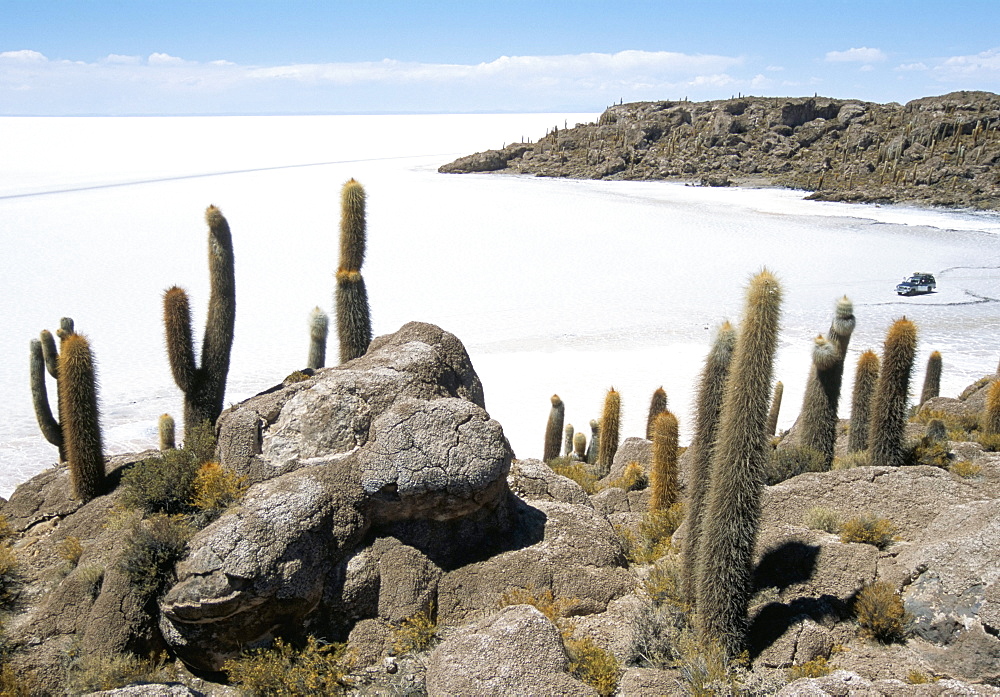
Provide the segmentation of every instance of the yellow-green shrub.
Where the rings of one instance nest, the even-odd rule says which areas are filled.
[[[562,598],[556,599],[551,589],[539,592],[533,588],[516,588],[503,594],[499,604],[500,608],[517,605],[530,605],[536,608],[551,621],[555,624],[560,619],[566,616],[566,612],[577,600]]]
[[[561,457],[552,459],[547,463],[553,471],[574,481],[582,487],[586,493],[591,494],[597,493],[598,489],[597,484],[599,477],[590,471],[585,463],[577,461],[573,461],[566,457]]]
[[[631,491],[645,489],[648,485],[648,479],[641,465],[636,462],[630,462],[623,471],[621,476],[608,482],[607,487],[616,487],[627,491]]]
[[[417,613],[403,620],[398,628],[394,631],[393,640],[393,647],[396,655],[401,655],[413,652],[418,653],[429,648],[436,637],[437,629],[437,624],[433,616],[433,604],[428,611]]]
[[[910,617],[904,608],[902,600],[889,583],[884,581],[877,581],[861,589],[854,603],[854,613],[865,635],[883,643],[890,643],[905,640]]]
[[[963,478],[973,478],[979,476],[982,471],[982,467],[967,460],[961,460],[953,463],[949,469],[954,474]]]
[[[608,697],[615,693],[621,672],[621,667],[614,655],[598,646],[588,635],[578,638],[570,636],[564,636],[564,644],[569,661],[569,672],[575,677],[593,688],[603,697]]]
[[[820,506],[809,508],[804,515],[803,521],[805,525],[811,529],[821,530],[833,534],[839,533],[840,527],[839,517],[836,512],[828,508]]]
[[[223,666],[223,671],[229,676],[229,680],[250,695],[282,697],[293,697],[310,694],[342,694],[347,687],[346,676],[353,663],[347,652],[345,644],[325,644],[310,636],[302,649],[296,649],[279,638],[272,648],[252,650],[238,658],[227,661]]]
[[[195,508],[208,512],[220,512],[240,499],[247,489],[246,478],[222,467],[218,462],[211,461],[202,464],[198,470],[193,483],[193,491],[192,502]]]
[[[853,542],[871,544],[881,549],[885,549],[890,543],[896,539],[897,530],[894,524],[889,520],[868,515],[864,515],[847,520],[841,527],[841,541],[846,543]]]
[[[825,657],[819,656],[800,665],[793,666],[785,671],[790,682],[801,678],[819,678],[830,674],[834,670]]]
[[[671,537],[683,521],[684,515],[683,504],[679,502],[664,511],[649,511],[639,523],[637,533],[625,527],[616,527],[624,545],[626,558],[632,563],[647,564],[657,560],[669,551],[671,544]]]

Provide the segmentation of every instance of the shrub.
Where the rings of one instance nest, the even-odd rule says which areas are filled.
[[[0,608],[4,608],[10,605],[16,597],[17,589],[20,579],[17,569],[18,565],[18,560],[15,552],[11,545],[5,542],[0,542]]]
[[[83,652],[78,646],[69,651],[69,663],[67,671],[67,686],[70,694],[85,694],[98,691],[118,689],[139,681],[158,682],[157,675],[163,668],[163,663],[150,658],[143,658],[130,654],[106,654],[99,652]]]
[[[183,516],[160,514],[155,514],[148,519],[135,523],[127,533],[128,537],[119,564],[121,570],[131,582],[137,593],[145,598],[158,596],[173,578],[173,565],[183,557],[187,550],[187,543],[194,531]]]
[[[686,607],[682,597],[682,574],[681,561],[677,555],[665,555],[656,561],[643,582],[644,589],[654,604],[660,605],[667,604],[679,607]]]
[[[924,425],[929,425],[931,421],[940,420],[944,425],[948,432],[959,431],[967,433],[979,429],[979,424],[978,419],[972,415],[956,414],[940,410],[935,410],[925,409],[918,412],[911,420]]]
[[[425,650],[430,647],[436,637],[437,623],[433,616],[434,608],[433,603],[428,610],[413,615],[403,620],[399,627],[395,630],[393,640],[393,648],[396,655],[401,655],[413,652],[417,653]]]
[[[640,564],[650,563],[660,558],[670,550],[672,536],[684,519],[683,503],[677,503],[664,511],[652,511],[647,513],[639,523],[637,533],[621,526],[616,528],[624,544],[626,557],[631,563]]]
[[[803,521],[805,525],[811,529],[821,530],[832,534],[836,534],[840,531],[839,515],[834,511],[826,507],[819,506],[808,509],[804,515]]]
[[[867,450],[853,451],[844,456],[834,458],[831,469],[834,470],[841,470],[859,467],[869,466],[870,462],[869,455]]]
[[[603,697],[608,697],[616,691],[621,670],[620,665],[614,655],[598,646],[589,636],[577,638],[571,637],[564,637],[564,643],[569,661],[569,672],[575,677],[593,688]]]
[[[982,467],[969,461],[964,460],[955,462],[950,466],[950,471],[960,477],[965,478],[973,478],[979,476],[982,471]]]
[[[816,449],[804,446],[794,446],[792,447],[775,449],[772,453],[766,469],[766,483],[771,486],[806,472],[821,472],[827,469],[824,455]]]
[[[96,599],[100,592],[103,583],[105,572],[104,567],[96,564],[88,564],[78,568],[77,572],[77,576],[83,586],[88,589],[88,594],[92,599]]]
[[[205,420],[193,426],[186,426],[183,449],[190,454],[198,465],[215,459],[216,443],[214,425],[209,421]]]
[[[65,538],[58,544],[57,549],[59,556],[70,564],[71,568],[75,568],[79,561],[83,553],[83,547],[81,541],[76,536],[70,536]]]
[[[934,677],[916,669],[912,669],[907,673],[906,682],[910,684],[926,684],[934,682],[938,679]]]
[[[793,681],[802,678],[819,678],[830,674],[834,670],[825,657],[819,656],[800,665],[793,666],[785,671],[789,681]]]
[[[191,500],[194,494],[194,483],[198,470],[197,460],[188,449],[163,451],[160,455],[135,463],[122,477],[120,502],[123,506],[151,513],[177,514],[187,512],[191,509]]]
[[[861,589],[854,603],[854,612],[863,634],[882,643],[903,642],[905,638],[910,617],[904,608],[902,600],[889,583],[884,581],[877,581]]]
[[[530,605],[536,608],[551,621],[555,623],[566,615],[567,610],[577,601],[571,599],[562,598],[556,599],[550,589],[538,593],[534,588],[516,588],[502,595],[499,605],[500,608],[517,605]]]
[[[218,514],[241,498],[247,489],[246,478],[220,466],[218,462],[206,462],[200,466],[193,482],[193,493],[192,502],[194,507],[204,512]]]
[[[16,670],[11,664],[4,660],[0,666],[0,695],[7,697],[31,697],[38,694],[43,694],[36,684],[33,675],[27,674],[20,670]]]
[[[976,440],[983,448],[986,452],[995,452],[1000,451],[1000,434],[991,434],[980,432],[977,435]]]
[[[17,535],[17,531],[11,526],[6,516],[0,514],[0,542],[8,540]]]
[[[597,493],[598,489],[597,484],[599,478],[587,468],[586,464],[581,462],[572,461],[567,457],[559,457],[551,460],[547,463],[553,471],[574,481],[582,487],[586,493],[591,494]]]
[[[309,694],[343,694],[347,688],[346,675],[354,663],[343,644],[326,644],[310,636],[302,649],[297,649],[278,638],[272,648],[252,650],[238,658],[227,661],[223,666],[223,671],[229,676],[229,680],[250,695],[285,697]]]
[[[953,457],[947,446],[946,441],[936,440],[923,436],[911,449],[906,464],[913,465],[927,465],[947,469]]]
[[[848,519],[841,527],[841,541],[845,543],[855,542],[859,543],[872,544],[881,550],[886,548],[896,537],[897,531],[895,525],[889,520],[868,515]]]
[[[631,491],[645,489],[648,485],[648,479],[641,465],[636,462],[630,462],[626,467],[619,478],[611,480],[607,483],[607,487],[616,487],[626,491]]]

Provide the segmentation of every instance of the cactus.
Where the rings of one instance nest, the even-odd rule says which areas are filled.
[[[174,420],[170,414],[165,413],[160,416],[158,421],[159,439],[159,447],[161,451],[172,450],[176,448],[175,439],[175,424]]]
[[[651,398],[647,420],[645,439],[649,440],[653,439],[654,421],[659,414],[667,410],[667,394],[662,386],[656,389]]]
[[[710,465],[724,391],[737,334],[728,320],[719,327],[712,347],[706,359],[699,384],[697,400],[697,415],[695,433],[689,449],[691,453],[689,474],[690,492],[687,503],[686,517],[688,534],[682,552],[683,596],[693,608],[696,604],[696,576],[697,554],[703,521],[703,512],[710,481]]]
[[[850,453],[865,450],[868,446],[868,439],[871,409],[871,404],[878,378],[880,363],[878,356],[872,350],[867,350],[858,358],[853,389],[848,449]]]
[[[942,367],[942,358],[940,352],[935,350],[930,355],[927,362],[924,381],[921,394],[920,403],[922,405],[930,399],[939,396]]]
[[[875,466],[902,466],[905,461],[903,446],[909,384],[917,343],[917,328],[911,321],[903,317],[894,323],[887,334],[884,346],[881,370],[876,385],[871,407],[869,441],[870,465]]]
[[[97,401],[97,390],[94,363],[88,341],[83,335],[73,334],[63,338],[58,364],[60,401],[62,405],[63,435],[74,497],[86,502],[104,492],[105,469]]]
[[[563,426],[565,407],[558,395],[554,394],[550,399],[551,405],[545,432],[545,437],[543,449],[543,461],[548,462],[553,459],[559,457],[562,431],[563,431]]]
[[[811,448],[822,454],[827,468],[832,463],[836,440],[837,414],[841,388],[844,362],[847,350],[855,325],[852,302],[845,296],[836,303],[835,315],[826,339],[820,335],[815,341],[812,365],[807,383],[800,420],[801,424],[800,445]]]
[[[324,367],[325,362],[326,350],[328,334],[329,320],[328,316],[320,307],[315,307],[310,314],[309,326],[310,330],[310,342],[307,363],[307,368],[314,370]]]
[[[660,411],[655,418],[652,436],[652,463],[650,481],[651,492],[649,506],[650,511],[665,511],[677,501],[679,489],[677,465],[678,455],[678,420],[670,411]]]
[[[572,424],[567,424],[563,430],[564,435],[563,440],[563,455],[567,457],[571,455],[573,451],[574,431]]]
[[[600,422],[596,419],[592,419],[589,423],[591,430],[591,437],[586,454],[586,462],[591,465],[595,465],[600,442]]]
[[[619,442],[619,436],[621,401],[619,394],[612,386],[606,395],[601,421],[601,433],[596,464],[599,474],[603,477],[609,473]]]
[[[980,430],[985,434],[992,435],[1000,434],[1000,380],[995,380],[991,383],[987,393],[985,407],[982,414],[980,426]]]
[[[58,448],[59,462],[65,462],[66,458],[64,441],[61,424],[62,420],[61,409],[57,386],[57,411],[60,415],[58,423],[50,408],[45,381],[46,370],[58,382],[58,352],[52,334],[47,330],[42,330],[39,340],[32,340],[30,344],[29,373],[34,411],[40,428],[47,441]],[[65,317],[60,319],[60,328],[57,333],[61,340],[75,333],[73,320]]]
[[[697,576],[699,632],[704,643],[718,640],[730,658],[738,656],[745,648],[748,624],[747,609],[753,586],[753,556],[759,525],[761,493],[764,485],[764,472],[771,450],[766,428],[774,357],[777,346],[782,292],[777,279],[766,269],[752,279],[747,292],[746,309],[734,352],[719,418],[718,433],[711,463],[711,479],[699,545]]]
[[[574,433],[573,442],[573,452],[571,456],[573,460],[580,461],[586,461],[586,453],[587,441],[586,434],[581,431]]]
[[[777,426],[783,394],[783,383],[779,380],[775,385],[767,422],[767,432],[769,436],[774,436],[777,431]]]
[[[344,184],[341,195],[340,248],[340,260],[336,278],[337,285],[335,301],[337,316],[341,364],[361,356],[366,352],[371,341],[372,332],[368,299],[365,283],[360,271],[364,260],[366,243],[365,192],[361,184],[352,178]]]
[[[192,335],[190,305],[186,292],[175,285],[164,293],[164,320],[168,357],[175,382],[185,396],[184,422],[185,432],[205,420],[214,424],[222,410],[233,339],[236,307],[234,261],[231,233],[227,221],[216,206],[209,206],[204,215],[209,228],[208,234],[210,289],[209,306],[201,352],[201,366],[196,365]]]

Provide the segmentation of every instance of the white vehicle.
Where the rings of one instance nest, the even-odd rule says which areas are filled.
[[[930,293],[935,291],[936,287],[936,282],[934,276],[928,273],[916,272],[911,275],[896,286],[896,291],[898,295],[909,296],[916,294]]]

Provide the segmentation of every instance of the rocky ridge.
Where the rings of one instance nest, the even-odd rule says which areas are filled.
[[[553,129],[535,143],[517,143],[463,157],[439,168],[442,173],[496,172],[585,179],[687,181],[711,186],[744,185],[774,185],[810,191],[808,198],[834,201],[917,204],[1000,210],[1000,96],[987,92],[964,91],[914,100],[904,105],[823,98],[788,98],[744,97],[706,102],[670,101],[630,103],[610,106],[595,123]]]

